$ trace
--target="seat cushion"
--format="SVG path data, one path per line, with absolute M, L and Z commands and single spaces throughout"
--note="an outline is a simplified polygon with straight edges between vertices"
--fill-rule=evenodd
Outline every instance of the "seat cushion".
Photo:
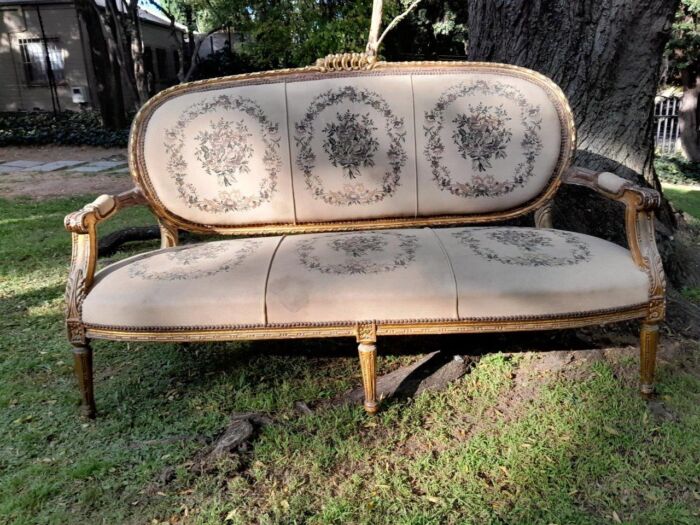
M 261 324 L 265 322 L 264 304 L 265 286 L 270 261 L 281 237 L 226 240 L 159 250 L 130 258 L 111 265 L 97 274 L 94 285 L 83 303 L 83 320 L 89 324 L 126 327 L 211 327 L 235 324 Z
M 538 316 L 588 312 L 641 304 L 648 301 L 649 280 L 647 274 L 636 266 L 629 251 L 619 246 L 601 239 L 577 233 L 549 229 L 494 227 L 437 229 L 436 231 L 452 262 L 456 282 L 459 318 L 464 319 L 491 317 Z
M 272 323 L 421 319 L 457 319 L 455 288 L 449 261 L 434 233 L 427 229 L 415 229 L 323 234 L 286 237 L 272 264 L 268 286 L 267 301 L 268 321 Z
M 121 261 L 101 270 L 83 304 L 83 320 L 87 325 L 129 328 L 196 328 L 379 321 L 439 320 L 527 317 L 538 318 L 637 306 L 648 301 L 649 277 L 636 266 L 628 250 L 606 241 L 567 231 L 506 227 L 403 229 L 316 234 L 229 240 L 158 250 Z

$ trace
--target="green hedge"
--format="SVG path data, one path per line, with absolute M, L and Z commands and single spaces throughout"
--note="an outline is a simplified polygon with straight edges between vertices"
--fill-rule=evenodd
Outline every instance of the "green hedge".
M 700 163 L 689 161 L 678 155 L 671 156 L 660 156 L 655 159 L 654 163 L 659 179 L 663 182 L 675 184 L 700 184 Z
M 87 145 L 107 147 L 126 147 L 128 139 L 128 129 L 114 131 L 105 129 L 102 125 L 99 114 L 87 111 L 83 112 L 64 111 L 56 115 L 50 112 L 26 112 L 0 113 L 0 146 L 19 145 L 43 145 L 47 144 L 70 145 Z

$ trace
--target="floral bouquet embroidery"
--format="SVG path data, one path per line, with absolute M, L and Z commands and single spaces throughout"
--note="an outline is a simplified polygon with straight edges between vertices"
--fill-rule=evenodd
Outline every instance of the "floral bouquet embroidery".
M 368 113 L 364 115 L 353 113 L 348 109 L 344 114 L 337 113 L 337 122 L 327 124 L 322 131 L 326 137 L 323 143 L 323 147 L 327 154 L 333 166 L 343 168 L 345 174 L 348 178 L 353 179 L 360 175 L 360 167 L 374 167 L 373 155 L 379 149 L 379 143 L 372 133 L 378 130 Z
M 498 107 L 486 106 L 480 103 L 475 107 L 468 105 L 470 114 L 460 113 L 452 122 L 457 125 L 452 137 L 463 159 L 471 159 L 473 169 L 484 171 L 492 166 L 490 162 L 492 158 L 506 158 L 506 146 L 511 140 L 512 132 L 506 128 L 506 121 L 512 120 L 508 116 L 502 105 Z
M 388 242 L 378 235 L 367 236 L 363 235 L 351 235 L 338 238 L 330 242 L 330 245 L 335 251 L 342 252 L 349 256 L 356 257 L 362 257 L 371 252 L 381 251 Z
M 509 229 L 469 228 L 451 234 L 479 256 L 489 261 L 496 261 L 503 264 L 533 267 L 547 267 L 570 266 L 590 261 L 592 254 L 586 242 L 582 239 L 569 232 L 556 230 L 544 231 L 517 228 Z M 512 246 L 520 249 L 518 254 L 508 255 L 483 245 L 484 237 L 501 245 Z M 569 255 L 555 255 L 552 249 L 558 246 L 552 241 L 557 237 L 563 240 L 569 251 Z M 479 232 L 486 232 L 483 237 L 479 236 Z
M 242 263 L 262 246 L 262 239 L 247 239 L 240 243 L 231 244 L 231 241 L 224 241 L 184 246 L 153 253 L 150 257 L 146 257 L 135 262 L 129 267 L 128 273 L 131 278 L 139 278 L 143 280 L 170 281 L 197 279 L 210 277 L 219 273 L 229 271 Z M 162 264 L 162 260 L 157 260 L 164 254 L 173 264 L 173 268 L 166 270 L 157 270 Z M 219 264 L 197 264 L 202 262 L 219 260 Z M 232 247 L 236 248 L 233 253 L 229 253 Z
M 211 122 L 209 130 L 199 132 L 195 138 L 200 144 L 195 153 L 196 158 L 201 162 L 204 169 L 207 174 L 216 176 L 221 184 L 228 187 L 237 181 L 237 175 L 250 173 L 249 161 L 253 154 L 253 148 L 248 142 L 249 138 L 253 136 L 248 130 L 243 120 L 236 122 L 227 121 L 222 117 L 217 121 Z
M 367 89 L 360 89 L 350 85 L 322 92 L 311 101 L 302 120 L 296 122 L 294 139 L 297 146 L 296 165 L 304 175 L 306 186 L 312 196 L 330 205 L 341 206 L 364 205 L 376 203 L 394 195 L 400 183 L 401 173 L 408 159 L 404 146 L 406 139 L 406 132 L 403 118 L 396 116 L 388 102 L 379 94 Z M 375 165 L 374 157 L 381 145 L 373 133 L 378 130 L 369 114 L 383 121 L 381 132 L 388 142 L 382 150 L 388 161 L 381 183 L 369 188 L 357 179 L 363 168 Z M 317 153 L 314 149 L 316 131 L 322 131 L 325 135 L 322 146 L 332 165 L 343 170 L 343 178 L 351 179 L 337 189 L 327 188 L 327 178 L 317 167 Z M 349 108 L 343 113 L 337 112 L 337 122 L 328 124 L 321 130 L 317 130 L 316 121 L 324 110 L 342 104 L 362 105 L 374 111 L 364 114 L 352 113 Z
M 301 263 L 310 270 L 315 270 L 325 274 L 346 275 L 373 274 L 391 272 L 401 268 L 406 268 L 415 258 L 418 240 L 415 235 L 403 234 L 392 232 L 381 232 L 383 233 L 349 235 L 343 234 L 301 240 L 298 245 L 297 251 Z M 320 258 L 315 253 L 317 243 L 325 241 L 327 246 L 345 256 L 342 262 L 327 264 L 322 263 Z M 368 257 L 371 253 L 375 257 Z M 393 246 L 389 246 L 390 240 Z

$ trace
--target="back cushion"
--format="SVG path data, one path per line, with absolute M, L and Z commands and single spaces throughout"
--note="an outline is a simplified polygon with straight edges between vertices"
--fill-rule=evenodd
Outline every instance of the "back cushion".
M 546 190 L 568 160 L 573 140 L 570 111 L 560 90 L 544 77 L 520 68 L 468 63 L 449 67 L 395 67 L 383 63 L 376 70 L 338 73 L 298 72 L 259 78 L 230 78 L 177 87 L 150 100 L 137 119 L 132 144 L 132 169 L 149 196 L 169 213 L 182 220 L 203 225 L 286 224 L 380 218 L 392 218 L 493 213 L 522 207 Z

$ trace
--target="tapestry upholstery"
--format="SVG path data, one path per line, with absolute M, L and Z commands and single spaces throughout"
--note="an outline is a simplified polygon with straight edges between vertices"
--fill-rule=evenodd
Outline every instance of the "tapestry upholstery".
M 435 230 L 451 259 L 457 286 L 458 311 L 460 318 L 517 316 L 522 315 L 546 315 L 556 313 L 582 312 L 640 304 L 648 301 L 649 277 L 636 266 L 628 250 L 602 239 L 573 232 L 531 228 L 476 227 Z
M 392 229 L 228 240 L 158 250 L 118 262 L 99 272 L 83 304 L 83 321 L 90 326 L 114 326 L 130 328 L 177 327 L 224 327 L 250 325 L 340 322 L 502 318 L 584 313 L 638 305 L 649 300 L 649 276 L 636 266 L 628 250 L 601 239 L 566 231 L 508 227 L 460 228 Z
M 512 70 L 464 69 L 401 69 L 393 71 L 308 74 L 242 83 L 220 83 L 191 87 L 153 104 L 139 140 L 132 144 L 132 163 L 146 189 L 167 211 L 186 221 L 204 225 L 291 224 L 379 218 L 398 218 L 497 212 L 517 208 L 543 193 L 568 152 L 561 146 L 568 138 L 562 101 L 548 84 Z
M 264 324 L 264 299 L 266 278 L 270 260 L 281 238 L 276 236 L 250 239 L 236 239 L 175 247 L 138 255 L 110 265 L 96 275 L 94 284 L 83 304 L 83 317 L 86 322 L 105 325 L 142 326 L 213 326 L 231 323 L 234 317 L 236 324 Z
M 285 238 L 276 256 L 271 269 L 266 302 L 269 323 L 321 321 L 344 321 L 382 319 L 390 320 L 432 318 L 455 318 L 454 280 L 451 274 L 448 260 L 437 239 L 429 229 L 409 229 L 363 232 L 296 235 Z

